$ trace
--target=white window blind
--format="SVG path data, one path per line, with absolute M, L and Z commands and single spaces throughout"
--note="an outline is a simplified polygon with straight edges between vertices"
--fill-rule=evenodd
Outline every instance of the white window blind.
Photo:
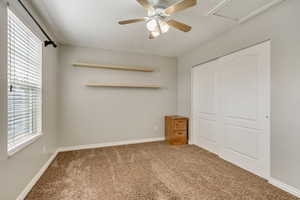
M 17 147 L 35 136 L 40 134 L 42 125 L 41 114 L 41 95 L 42 87 L 41 80 L 42 58 L 42 41 L 27 27 L 24 24 L 15 14 L 8 9 L 8 151 Z

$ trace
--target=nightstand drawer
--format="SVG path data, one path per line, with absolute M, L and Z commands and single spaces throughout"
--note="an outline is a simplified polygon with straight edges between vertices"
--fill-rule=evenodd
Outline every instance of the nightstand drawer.
M 171 135 L 170 143 L 173 144 L 187 144 L 187 132 L 185 131 L 174 131 L 172 137 Z
M 187 120 L 186 120 L 176 119 L 178 120 L 174 120 L 174 130 L 187 130 Z
M 184 131 L 174 131 L 174 137 L 187 137 L 187 132 L 183 130 Z

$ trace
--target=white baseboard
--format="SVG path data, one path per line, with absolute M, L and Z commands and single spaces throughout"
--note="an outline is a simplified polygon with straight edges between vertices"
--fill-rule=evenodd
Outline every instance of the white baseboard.
M 57 156 L 58 152 L 59 151 L 55 151 L 53 154 L 48 160 L 42 167 L 29 183 L 17 198 L 16 200 L 24 200 L 33 187 L 44 173 L 55 158 Z
M 272 178 L 270 178 L 269 181 L 269 183 L 289 193 L 299 198 L 300 198 L 300 190 L 294 187 L 284 183 L 276 179 Z
M 134 144 L 150 142 L 164 141 L 166 139 L 163 137 L 158 137 L 156 138 L 149 138 L 136 140 L 132 140 L 116 142 L 103 143 L 93 144 L 84 145 L 72 146 L 60 147 L 58 150 L 58 152 L 64 152 L 78 150 L 89 149 L 105 147 L 116 146 L 123 145 Z

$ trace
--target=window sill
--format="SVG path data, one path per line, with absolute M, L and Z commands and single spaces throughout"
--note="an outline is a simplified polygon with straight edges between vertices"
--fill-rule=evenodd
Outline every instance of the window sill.
M 30 137 L 23 141 L 19 144 L 17 146 L 13 147 L 8 150 L 8 157 L 11 157 L 22 150 L 30 145 L 39 139 L 43 134 L 41 133 Z

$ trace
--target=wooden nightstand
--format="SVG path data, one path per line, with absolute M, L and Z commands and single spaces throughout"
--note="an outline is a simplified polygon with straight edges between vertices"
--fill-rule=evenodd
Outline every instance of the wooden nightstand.
M 188 118 L 180 116 L 166 116 L 165 119 L 165 134 L 166 140 L 169 144 L 176 145 L 187 144 L 188 142 Z

